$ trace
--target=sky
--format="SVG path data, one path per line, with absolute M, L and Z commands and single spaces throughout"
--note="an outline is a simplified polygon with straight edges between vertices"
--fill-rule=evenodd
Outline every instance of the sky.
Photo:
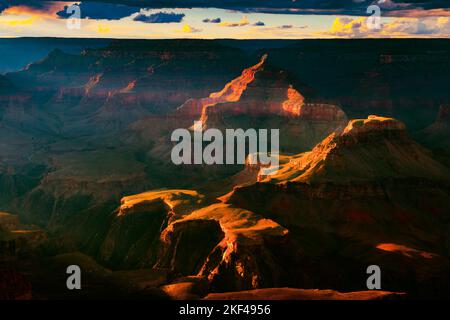
M 398 0 L 251 0 L 244 1 L 232 0 L 131 0 L 63 1 L 12 0 L 0 0 L 0 37 L 26 37 L 133 38 L 151 39 L 156 38 L 201 38 L 268 39 L 343 38 L 398 38 L 407 37 L 430 38 L 450 38 L 450 1 Z

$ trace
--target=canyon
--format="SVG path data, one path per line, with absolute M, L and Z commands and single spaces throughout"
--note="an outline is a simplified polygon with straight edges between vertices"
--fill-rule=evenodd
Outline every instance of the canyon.
M 83 294 L 88 298 L 135 296 L 160 299 L 265 297 L 272 296 L 310 299 L 371 299 L 447 297 L 450 290 L 450 217 L 448 211 L 450 195 L 448 84 L 450 45 L 444 40 L 327 41 L 294 41 L 266 48 L 263 41 L 249 51 L 240 41 L 172 40 L 114 40 L 102 47 L 86 48 L 80 53 L 52 50 L 46 57 L 19 70 L 0 75 L 0 211 L 10 212 L 0 214 L 0 235 L 20 241 L 24 254 L 17 257 L 18 272 L 29 275 L 34 298 L 74 297 L 60 285 L 60 272 L 69 264 L 80 265 L 92 290 Z M 277 129 L 280 133 L 279 171 L 267 176 L 264 164 L 251 161 L 251 153 L 242 165 L 176 165 L 170 160 L 173 130 L 216 129 L 224 134 L 227 129 Z M 373 264 L 382 266 L 384 292 L 366 294 L 366 267 Z

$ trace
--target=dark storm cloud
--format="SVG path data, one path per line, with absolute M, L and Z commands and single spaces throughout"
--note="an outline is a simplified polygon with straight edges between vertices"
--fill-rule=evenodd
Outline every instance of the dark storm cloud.
M 160 12 L 151 14 L 148 15 L 144 14 L 140 14 L 136 16 L 133 20 L 147 23 L 177 23 L 181 22 L 185 15 L 186 14 L 181 14 L 170 12 Z
M 87 2 L 83 1 L 77 5 L 79 5 L 81 14 L 81 18 L 99 19 L 116 20 L 124 18 L 129 16 L 140 11 L 140 7 L 136 7 L 120 4 L 116 4 L 97 2 Z M 57 13 L 58 17 L 65 18 L 71 17 L 72 13 L 67 13 L 67 8 Z
M 212 18 L 214 19 L 205 18 L 207 19 L 203 19 L 202 22 L 207 23 L 219 23 L 221 22 L 221 18 Z
M 379 4 L 385 14 L 399 15 L 397 16 L 407 15 L 418 10 L 425 11 L 439 9 L 450 9 L 450 0 L 385 0 L 383 4 L 376 0 L 265 0 L 245 0 L 241 1 L 235 0 L 96 0 L 97 2 L 110 3 L 106 11 L 103 7 L 103 12 L 87 7 L 86 17 L 89 14 L 103 18 L 115 19 L 119 16 L 123 17 L 129 15 L 130 11 L 134 11 L 138 8 L 182 8 L 201 7 L 205 8 L 210 7 L 239 10 L 239 11 L 250 12 L 304 14 L 336 14 L 359 15 L 367 15 L 367 7 L 371 4 Z M 26 4 L 30 6 L 42 7 L 46 1 L 28 0 L 15 0 L 9 1 L 0 0 L 0 11 L 11 5 L 18 4 Z M 87 1 L 81 1 L 85 5 L 93 2 Z M 117 7 L 118 4 L 126 5 L 126 7 Z M 124 14 L 119 14 L 120 10 Z
M 426 9 L 431 9 L 450 8 L 450 1 L 446 0 L 445 1 L 441 0 L 437 1 L 433 1 L 413 0 L 404 1 L 402 0 L 393 0 L 392 2 L 396 4 L 409 4 L 414 7 L 418 7 Z
M 350 12 L 348 13 L 364 12 L 370 4 L 379 2 L 376 0 L 283 0 L 246 0 L 242 1 L 234 0 L 139 0 L 103 0 L 101 1 L 120 3 L 145 7 L 163 8 L 164 7 L 212 7 L 229 9 L 238 8 L 257 11 L 275 9 L 290 9 L 321 10 L 328 11 L 331 13 L 335 11 Z M 435 9 L 440 8 L 450 8 L 450 1 L 446 0 L 385 0 L 385 2 L 395 5 L 409 5 L 413 8 Z
M 254 22 L 253 26 L 265 26 L 265 23 L 261 21 L 259 21 L 255 23 Z

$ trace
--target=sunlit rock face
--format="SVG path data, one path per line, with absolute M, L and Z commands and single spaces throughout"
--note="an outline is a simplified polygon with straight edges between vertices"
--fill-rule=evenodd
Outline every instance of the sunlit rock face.
M 171 190 L 155 191 L 124 198 L 103 247 L 106 254 L 125 246 L 123 253 L 109 263 L 128 263 L 132 257 L 146 265 L 171 270 L 175 276 L 194 276 L 207 281 L 207 292 L 222 292 L 294 285 L 303 288 L 332 287 L 344 291 L 355 291 L 358 282 L 353 273 L 368 263 L 379 264 L 393 276 L 385 282 L 392 291 L 413 290 L 417 284 L 421 289 L 414 294 L 431 294 L 436 283 L 430 272 L 442 279 L 447 279 L 446 270 L 450 264 L 445 255 L 446 250 L 438 246 L 429 247 L 429 243 L 437 243 L 448 236 L 444 221 L 449 218 L 445 210 L 450 204 L 448 184 L 450 177 L 443 166 L 431 158 L 430 153 L 410 139 L 403 124 L 396 119 L 377 116 L 371 116 L 365 119 L 352 120 L 340 131 L 332 134 L 308 152 L 292 156 L 282 156 L 280 172 L 270 177 L 262 177 L 256 182 L 255 172 L 259 169 L 258 165 L 248 163 L 242 173 L 232 177 L 235 187 L 226 195 L 216 199 L 189 190 Z M 193 287 L 192 282 L 175 283 L 166 289 L 171 292 Z M 133 242 L 128 242 L 119 235 L 134 233 Z M 289 292 L 307 298 L 312 292 Z M 412 285 L 410 275 L 413 269 L 418 275 Z M 352 297 L 371 298 L 362 293 L 355 293 Z M 145 223 L 139 222 L 139 216 L 148 218 Z M 338 293 L 333 293 L 336 297 L 345 298 Z M 311 236 L 318 245 L 310 242 Z M 339 270 L 340 277 L 332 270 Z
M 218 117 L 243 115 L 252 116 L 265 116 L 269 115 L 308 120 L 337 121 L 346 119 L 345 113 L 339 107 L 327 104 L 305 103 L 305 98 L 293 85 L 291 77 L 286 71 L 275 68 L 267 62 L 268 55 L 263 55 L 260 61 L 255 65 L 243 70 L 242 74 L 225 85 L 221 91 L 212 93 L 206 98 L 189 100 L 178 109 L 179 113 L 200 116 L 200 121 L 206 126 L 212 127 L 219 125 L 213 121 Z
M 244 69 L 241 75 L 228 83 L 225 86 L 221 91 L 212 93 L 208 97 L 199 99 L 191 99 L 177 109 L 179 113 L 204 117 L 206 107 L 213 106 L 221 103 L 234 102 L 239 101 L 243 93 L 249 84 L 255 80 L 256 73 L 260 71 L 267 57 L 265 54 L 261 59 L 259 63 L 249 68 Z
M 295 152 L 305 151 L 334 131 L 343 128 L 347 121 L 347 117 L 340 107 L 328 103 L 308 102 L 298 88 L 302 88 L 289 72 L 272 66 L 269 61 L 269 57 L 266 53 L 260 58 L 259 62 L 252 66 L 243 70 L 240 76 L 227 83 L 221 91 L 211 93 L 208 97 L 197 99 L 190 99 L 178 108 L 174 114 L 179 117 L 187 117 L 200 122 L 203 129 L 216 128 L 223 130 L 227 128 L 271 128 L 280 130 L 282 151 Z
M 281 181 L 285 180 L 306 182 L 311 181 L 335 181 L 339 182 L 350 181 L 365 181 L 373 179 L 384 179 L 400 177 L 413 177 L 439 180 L 448 178 L 448 170 L 438 162 L 433 159 L 430 152 L 409 138 L 404 124 L 395 119 L 375 116 L 370 116 L 366 119 L 351 120 L 341 132 L 333 133 L 316 146 L 309 152 L 295 156 L 280 169 L 278 174 L 269 178 L 275 181 Z
M 399 121 L 395 119 L 371 115 L 367 119 L 363 119 L 351 120 L 343 132 L 343 136 L 347 135 L 350 136 L 357 136 L 361 135 L 365 133 L 375 132 L 396 131 L 405 131 L 406 128 L 404 124 Z
M 165 254 L 161 253 L 162 245 L 160 241 L 161 233 L 169 227 L 173 221 L 178 220 L 205 202 L 204 196 L 194 191 L 186 190 L 164 190 L 160 191 L 153 191 L 122 198 L 120 207 L 114 212 L 111 225 L 100 249 L 101 260 L 115 267 L 125 267 L 129 268 L 144 267 L 151 267 L 161 260 L 161 264 L 171 264 L 171 259 L 163 257 L 176 254 L 178 240 L 171 245 L 171 240 L 163 241 L 168 247 Z M 182 267 L 183 262 L 179 261 L 172 266 L 176 268 Z M 185 254 L 192 249 L 182 250 L 181 255 Z M 189 272 L 194 272 L 189 268 Z
M 116 267 L 151 267 L 167 269 L 177 276 L 196 276 L 206 279 L 215 290 L 230 290 L 254 288 L 288 283 L 289 279 L 298 278 L 282 274 L 277 259 L 289 259 L 290 244 L 287 236 L 288 231 L 273 221 L 249 211 L 227 205 L 216 200 L 212 203 L 202 195 L 190 190 L 165 190 L 145 193 L 123 198 L 121 206 L 115 211 L 112 223 L 101 249 L 101 258 L 109 265 Z M 266 262 L 267 257 L 273 257 Z
M 226 203 L 258 213 L 279 223 L 295 234 L 296 230 L 328 230 L 338 237 L 358 239 L 371 252 L 373 261 L 378 261 L 390 269 L 406 259 L 414 261 L 413 265 L 396 274 L 397 286 L 408 277 L 406 269 L 414 270 L 423 277 L 420 281 L 423 291 L 431 290 L 435 283 L 427 274 L 433 269 L 444 277 L 443 268 L 450 263 L 445 256 L 446 250 L 437 245 L 430 251 L 427 246 L 429 240 L 436 243 L 441 239 L 449 239 L 444 226 L 449 217 L 444 208 L 450 204 L 449 191 L 450 174 L 444 166 L 432 158 L 431 153 L 409 138 L 404 125 L 395 119 L 371 116 L 366 119 L 352 120 L 341 133 L 331 135 L 310 151 L 284 160 L 279 171 L 275 176 L 259 176 L 260 182 L 236 188 L 223 199 Z M 396 258 L 390 262 L 385 261 L 389 255 Z

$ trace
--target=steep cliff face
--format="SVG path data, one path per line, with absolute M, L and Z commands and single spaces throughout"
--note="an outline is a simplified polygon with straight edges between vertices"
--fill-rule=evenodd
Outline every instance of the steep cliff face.
M 169 217 L 170 208 L 166 206 L 164 202 L 159 200 L 148 201 L 143 205 L 130 212 L 124 213 L 120 208 L 115 217 L 110 228 L 107 236 L 101 247 L 100 252 L 101 260 L 110 265 L 124 269 L 141 268 L 151 266 L 155 263 L 158 245 L 159 234 L 167 225 Z
M 289 231 L 273 221 L 247 210 L 232 206 L 219 203 L 192 212 L 186 219 L 213 219 L 219 222 L 224 233 L 224 237 L 210 253 L 204 263 L 199 274 L 209 279 L 213 290 L 236 290 L 259 287 L 274 286 L 286 283 L 286 275 L 279 270 L 279 262 L 284 259 L 288 262 L 296 258 L 289 258 L 288 252 L 290 248 L 287 235 Z M 298 281 L 298 277 L 293 275 L 293 282 Z
M 325 103 L 308 102 L 296 87 L 301 87 L 287 71 L 273 67 L 268 60 L 268 55 L 263 55 L 259 62 L 251 67 L 244 69 L 241 75 L 226 84 L 221 91 L 211 93 L 208 97 L 199 99 L 190 99 L 177 109 L 175 116 L 191 118 L 191 122 L 195 120 L 200 121 L 203 129 L 216 128 L 223 130 L 227 128 L 271 128 L 280 130 L 282 150 L 290 152 L 298 152 L 307 150 L 320 141 L 330 133 L 343 127 L 347 121 L 346 115 L 338 106 Z
M 286 227 L 298 246 L 305 249 L 309 254 L 316 255 L 318 249 L 305 241 L 300 232 L 307 232 L 323 245 L 322 250 L 329 251 L 327 237 L 331 235 L 339 239 L 353 239 L 365 250 L 371 252 L 372 261 L 376 261 L 392 272 L 393 279 L 388 285 L 398 289 L 408 278 L 408 272 L 416 272 L 418 276 L 412 281 L 421 287 L 424 293 L 437 283 L 429 275 L 430 269 L 444 277 L 443 268 L 448 265 L 449 235 L 447 228 L 450 218 L 445 209 L 450 203 L 450 178 L 447 168 L 434 160 L 429 152 L 408 138 L 404 126 L 396 120 L 372 116 L 367 119 L 350 121 L 349 125 L 339 134 L 332 134 L 310 152 L 294 156 L 284 164 L 276 175 L 268 177 L 260 177 L 261 182 L 236 188 L 222 199 L 226 203 L 255 212 Z M 344 250 L 343 256 L 352 257 L 356 263 L 364 263 L 365 259 L 358 250 L 341 243 L 338 250 Z M 393 272 L 400 266 L 406 268 L 400 272 Z M 404 264 L 408 259 L 412 260 L 410 266 Z M 351 268 L 351 263 L 344 268 Z
M 291 280 L 296 282 L 303 276 L 294 276 L 283 273 L 287 269 L 279 270 L 283 262 L 296 261 L 297 257 L 289 257 L 292 249 L 287 235 L 288 231 L 273 221 L 252 212 L 221 203 L 209 204 L 203 200 L 203 196 L 191 191 L 183 190 L 167 190 L 146 193 L 122 200 L 122 206 L 116 211 L 114 221 L 102 248 L 102 257 L 114 266 L 137 266 L 150 266 L 167 269 L 175 276 L 197 276 L 208 280 L 211 290 L 238 290 L 286 284 Z
M 257 64 L 244 70 L 240 76 L 227 83 L 221 91 L 212 93 L 206 98 L 189 100 L 176 110 L 181 114 L 195 115 L 199 117 L 205 127 L 223 126 L 219 118 L 243 115 L 256 117 L 267 116 L 280 116 L 290 118 L 301 118 L 307 120 L 337 121 L 346 119 L 344 112 L 336 106 L 324 104 L 306 104 L 303 96 L 293 85 L 293 79 L 286 71 L 272 67 L 267 61 L 268 57 L 266 53 Z
M 433 159 L 431 153 L 409 138 L 404 125 L 395 119 L 374 116 L 370 116 L 366 119 L 353 120 L 339 133 L 333 133 L 315 147 L 312 151 L 300 156 L 295 156 L 280 170 L 278 174 L 270 177 L 276 181 L 317 182 L 336 182 L 340 183 L 404 177 L 430 179 L 449 179 L 449 172 L 445 167 Z
M 159 258 L 156 267 L 164 268 L 168 268 L 176 274 L 186 276 L 198 274 L 213 250 L 224 238 L 224 233 L 219 222 L 212 219 L 185 219 L 173 223 L 165 229 L 161 235 L 161 244 Z
M 176 235 L 168 236 L 168 224 L 175 221 L 205 203 L 204 196 L 193 191 L 185 190 L 164 190 L 149 192 L 123 198 L 120 207 L 113 213 L 111 225 L 105 239 L 100 247 L 100 257 L 102 261 L 116 268 L 132 268 L 153 267 L 158 261 L 164 268 L 170 266 L 174 269 L 181 268 L 188 268 L 189 272 L 193 272 L 181 258 L 177 260 L 174 256 L 187 257 L 192 256 L 192 252 L 196 252 L 193 247 L 203 245 L 199 238 L 196 243 L 190 243 L 194 238 L 183 238 L 183 232 L 177 227 L 171 229 Z M 163 249 L 160 238 L 164 232 L 172 241 L 166 240 L 162 243 L 168 244 L 169 248 Z M 201 256 L 193 259 L 191 263 L 198 263 L 202 261 Z M 188 228 L 186 232 L 197 232 L 196 227 Z M 204 231 L 208 231 L 207 228 L 198 234 L 202 235 Z M 178 249 L 178 245 L 187 246 Z
M 296 201 L 320 199 L 334 201 L 345 201 L 345 199 L 353 199 L 351 205 L 358 203 L 359 199 L 373 200 L 390 207 L 389 202 L 381 201 L 384 197 L 392 198 L 393 202 L 403 191 L 406 197 L 397 199 L 402 203 L 400 207 L 415 207 L 445 219 L 444 211 L 440 210 L 440 205 L 426 198 L 432 193 L 442 203 L 448 203 L 448 184 L 450 177 L 448 169 L 432 158 L 431 153 L 409 138 L 403 124 L 395 119 L 372 116 L 366 119 L 350 121 L 347 127 L 339 134 L 333 133 L 309 152 L 290 157 L 281 162 L 280 168 L 276 174 L 268 176 L 259 176 L 260 183 L 236 189 L 226 197 L 228 203 L 238 204 L 232 199 L 251 199 L 246 196 L 239 196 L 240 193 L 248 195 L 252 194 L 252 188 L 256 188 L 254 194 L 264 194 L 273 188 L 281 198 L 283 192 L 297 194 L 299 198 L 289 197 L 295 203 L 280 203 L 280 208 L 276 209 L 275 203 L 268 204 L 264 199 L 250 202 L 258 205 L 257 213 L 264 208 L 274 208 L 280 213 L 287 208 L 294 209 Z M 420 191 L 417 196 L 422 200 L 411 205 L 407 204 L 409 192 L 405 192 L 410 182 L 415 180 Z M 367 208 L 353 209 L 349 211 L 361 211 L 361 220 L 373 221 L 371 215 L 379 216 L 383 213 L 367 205 Z M 388 217 L 402 219 L 401 209 L 394 207 L 380 211 L 393 210 L 399 212 Z M 405 214 L 403 218 L 414 220 L 415 213 Z M 266 198 L 268 202 L 282 200 L 277 196 Z M 309 215 L 304 211 L 305 216 L 315 219 L 313 214 Z M 344 206 L 337 211 L 346 210 Z M 311 210 L 315 211 L 312 206 L 308 205 Z M 360 203 L 357 207 L 366 205 Z M 305 207 L 299 204 L 299 208 Z
M 221 91 L 212 93 L 207 98 L 195 99 L 191 99 L 177 109 L 180 114 L 184 114 L 196 116 L 201 116 L 204 122 L 206 115 L 206 108 L 222 103 L 233 102 L 239 101 L 243 93 L 247 88 L 248 85 L 255 80 L 256 73 L 262 70 L 262 66 L 267 58 L 265 54 L 257 64 L 249 68 L 243 70 L 241 75 L 228 83 L 225 86 Z M 245 113 L 245 109 L 240 111 Z

